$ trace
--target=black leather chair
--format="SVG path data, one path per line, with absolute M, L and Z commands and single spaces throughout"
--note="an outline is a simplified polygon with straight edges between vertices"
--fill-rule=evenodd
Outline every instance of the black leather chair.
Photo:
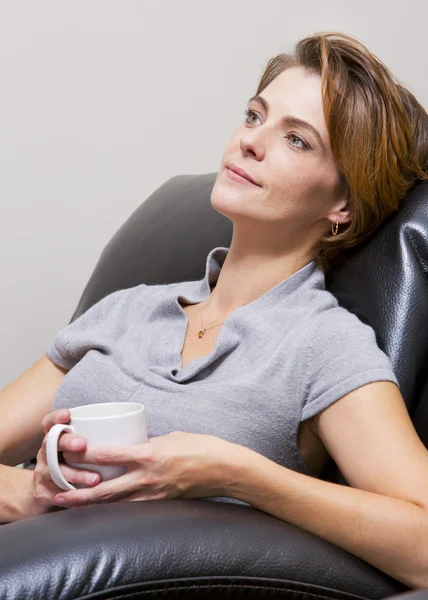
M 353 555 L 306 531 L 250 507 L 200 500 L 177 500 L 113 503 L 62 510 L 0 527 L 0 599 L 83 600 L 167 598 L 294 598 L 353 599 L 394 598 L 428 599 L 428 590 L 412 590 Z M 380 347 L 390 356 L 407 406 L 419 436 L 427 447 L 428 440 L 428 189 L 428 182 L 417 184 L 409 193 L 399 212 L 388 220 L 370 241 L 350 252 L 346 263 L 327 274 L 327 285 L 343 305 L 375 328 Z M 210 195 L 217 173 L 200 175 L 180 175 L 169 180 L 153 193 L 126 221 L 104 249 L 72 317 L 71 322 L 106 294 L 141 283 L 156 284 L 200 279 L 204 275 L 206 255 L 214 246 L 230 246 L 232 223 L 211 207 Z M 320 477 L 342 485 L 348 485 L 331 459 Z

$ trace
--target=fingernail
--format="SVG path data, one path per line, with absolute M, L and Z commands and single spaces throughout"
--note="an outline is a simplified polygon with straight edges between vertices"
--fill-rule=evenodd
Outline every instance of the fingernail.
M 74 439 L 73 441 L 72 439 L 71 446 L 73 448 L 79 448 L 77 447 L 81 446 L 81 440 L 79 439 Z
M 55 504 L 59 505 L 60 506 L 66 506 L 66 502 L 64 498 L 62 497 L 60 497 L 55 499 Z
M 97 477 L 97 475 L 93 474 L 91 475 L 86 475 L 85 477 L 85 481 L 88 483 L 94 483 L 96 481 Z

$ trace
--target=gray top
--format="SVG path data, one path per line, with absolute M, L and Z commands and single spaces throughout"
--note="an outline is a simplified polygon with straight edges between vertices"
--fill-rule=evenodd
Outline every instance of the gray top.
M 47 356 L 60 366 L 71 369 L 63 379 L 53 401 L 52 410 L 100 402 L 129 401 L 142 403 L 146 407 L 149 437 L 164 435 L 174 430 L 215 435 L 228 441 L 246 446 L 283 466 L 310 476 L 315 475 L 306 468 L 297 445 L 298 424 L 318 413 L 351 391 L 370 382 L 388 380 L 399 385 L 387 355 L 378 347 L 373 329 L 343 307 L 325 287 L 324 271 L 312 261 L 252 302 L 236 310 L 227 317 L 220 330 L 214 351 L 181 367 L 181 354 L 187 326 L 187 316 L 180 304 L 195 304 L 207 299 L 216 281 L 229 248 L 217 246 L 207 255 L 205 276 L 200 280 L 158 285 L 143 284 L 111 293 L 95 304 L 77 319 L 59 331 L 47 351 Z M 236 499 L 215 498 L 219 501 L 246 504 Z

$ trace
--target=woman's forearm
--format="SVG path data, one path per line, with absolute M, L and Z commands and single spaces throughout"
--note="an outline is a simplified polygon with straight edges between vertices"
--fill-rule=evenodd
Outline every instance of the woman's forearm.
M 7 466 L 0 464 L 0 523 L 9 523 L 15 521 L 24 519 L 31 515 L 28 514 L 28 497 L 33 475 L 32 471 L 21 468 Z
M 317 479 L 288 469 L 247 448 L 237 446 L 236 455 L 229 465 L 228 482 L 223 494 L 242 500 L 263 511 L 308 531 L 344 549 L 412 588 L 428 587 L 428 515 L 425 509 L 408 501 L 385 496 Z

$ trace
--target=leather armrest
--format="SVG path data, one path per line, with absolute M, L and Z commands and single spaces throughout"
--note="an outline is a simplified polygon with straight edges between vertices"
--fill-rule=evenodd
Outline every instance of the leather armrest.
M 64 510 L 7 524 L 0 528 L 0 599 L 67 599 L 86 598 L 95 593 L 98 600 L 110 598 L 148 598 L 162 592 L 162 597 L 187 598 L 218 598 L 221 591 L 234 598 L 289 597 L 291 593 L 322 594 L 323 598 L 369 598 L 383 598 L 411 590 L 353 555 L 306 531 L 253 508 L 208 500 L 187 500 L 177 499 L 100 504 Z

